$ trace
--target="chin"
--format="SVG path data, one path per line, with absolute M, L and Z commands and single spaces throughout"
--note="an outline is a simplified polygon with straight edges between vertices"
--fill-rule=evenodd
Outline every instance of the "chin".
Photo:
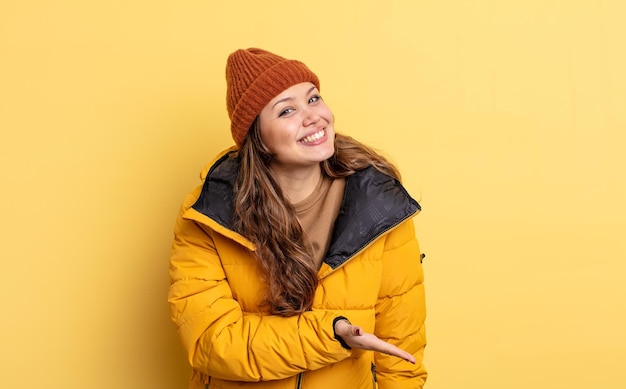
M 320 154 L 320 158 L 319 156 L 320 162 L 322 162 L 330 158 L 334 155 L 335 150 L 333 144 L 333 147 L 328 150 L 326 150 Z

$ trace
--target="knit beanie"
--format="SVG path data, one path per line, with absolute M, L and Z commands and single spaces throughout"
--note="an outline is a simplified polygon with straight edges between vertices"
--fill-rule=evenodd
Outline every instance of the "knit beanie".
M 290 60 L 258 48 L 236 50 L 228 58 L 226 68 L 227 94 L 227 109 L 231 124 L 231 133 L 236 144 L 241 147 L 250 127 L 263 108 L 276 96 L 291 86 L 304 82 L 312 82 L 319 90 L 319 81 L 316 75 L 301 62 L 296 60 Z

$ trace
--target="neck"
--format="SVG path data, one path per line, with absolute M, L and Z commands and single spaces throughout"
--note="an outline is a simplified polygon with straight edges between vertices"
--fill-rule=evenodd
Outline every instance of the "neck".
M 271 168 L 273 175 L 288 201 L 293 204 L 297 203 L 307 198 L 314 191 L 318 184 L 322 174 L 320 164 L 304 167 L 297 169 L 293 169 L 285 170 L 275 166 Z

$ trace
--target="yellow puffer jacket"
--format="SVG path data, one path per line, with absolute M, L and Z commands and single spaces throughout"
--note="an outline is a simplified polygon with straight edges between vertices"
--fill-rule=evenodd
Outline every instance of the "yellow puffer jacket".
M 365 169 L 347 178 L 345 198 L 336 222 L 328 254 L 319 271 L 320 283 L 316 293 L 312 310 L 298 316 L 287 318 L 269 315 L 259 307 L 264 286 L 259 278 L 250 241 L 232 230 L 232 186 L 237 173 L 238 160 L 231 149 L 220 155 L 207 168 L 203 184 L 186 197 L 177 220 L 170 267 L 169 301 L 172 319 L 176 325 L 193 369 L 190 388 L 319 389 L 422 388 L 427 375 L 422 363 L 425 340 L 425 310 L 423 280 L 420 252 L 411 218 L 421 209 L 398 182 L 372 169 Z M 413 354 L 418 362 L 414 365 L 394 357 L 362 350 L 346 350 L 333 336 L 333 319 L 344 315 L 354 324 Z

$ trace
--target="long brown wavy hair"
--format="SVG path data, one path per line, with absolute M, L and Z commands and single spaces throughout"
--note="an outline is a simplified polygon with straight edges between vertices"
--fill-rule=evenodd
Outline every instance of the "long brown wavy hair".
M 239 152 L 241 162 L 235 188 L 235 230 L 251 241 L 256 247 L 254 254 L 260 266 L 261 273 L 268 286 L 264 301 L 271 314 L 283 316 L 294 316 L 311 308 L 318 283 L 317 270 L 313 264 L 312 253 L 305 243 L 303 237 L 303 231 L 293 208 L 283 194 L 270 169 L 271 153 L 262 142 L 257 118 L 253 123 Z M 395 166 L 377 152 L 348 136 L 336 134 L 334 156 L 321 163 L 322 173 L 332 178 L 345 177 L 370 166 L 396 179 L 401 178 Z

